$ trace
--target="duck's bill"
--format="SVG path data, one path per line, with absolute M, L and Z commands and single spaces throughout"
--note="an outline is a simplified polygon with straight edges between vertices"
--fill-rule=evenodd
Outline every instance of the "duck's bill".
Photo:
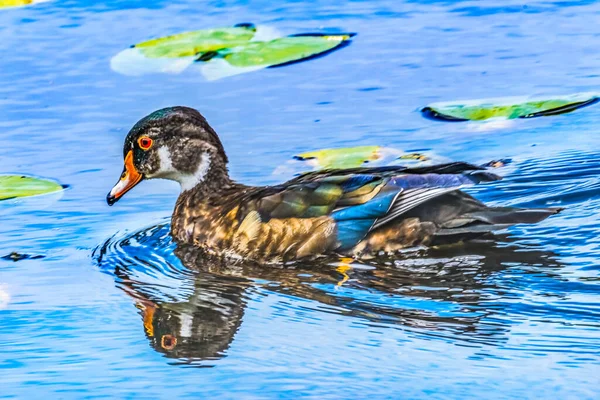
M 133 164 L 133 152 L 130 150 L 125 159 L 125 164 L 123 172 L 120 179 L 117 183 L 111 190 L 107 196 L 107 202 L 110 207 L 115 203 L 127 192 L 139 183 L 142 179 L 143 175 L 139 173 Z

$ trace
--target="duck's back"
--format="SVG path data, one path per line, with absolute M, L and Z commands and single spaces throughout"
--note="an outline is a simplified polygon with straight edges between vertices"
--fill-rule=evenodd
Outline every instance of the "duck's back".
M 364 168 L 315 172 L 302 175 L 281 185 L 268 187 L 234 187 L 209 199 L 200 199 L 190 195 L 181 197 L 173 217 L 173 235 L 180 241 L 191 243 L 220 255 L 247 258 L 259 261 L 284 261 L 331 253 L 356 256 L 362 256 L 393 251 L 409 246 L 430 244 L 433 240 L 459 240 L 517 223 L 535 223 L 559 211 L 555 209 L 526 210 L 510 208 L 490 208 L 458 189 L 463 187 L 500 178 L 480 167 L 464 163 L 453 163 L 412 169 L 401 167 Z

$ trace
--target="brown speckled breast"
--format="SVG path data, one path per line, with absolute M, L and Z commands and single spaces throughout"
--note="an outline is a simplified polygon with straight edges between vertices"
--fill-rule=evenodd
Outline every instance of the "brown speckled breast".
M 229 207 L 196 202 L 193 196 L 182 195 L 178 201 L 172 218 L 171 231 L 174 238 L 180 242 L 193 245 L 215 255 L 231 258 L 243 258 L 261 262 L 281 262 L 314 256 L 333 251 L 337 247 L 335 227 L 335 223 L 330 217 L 324 216 L 313 218 L 287 218 L 262 221 L 258 211 L 252 211 L 242 214 L 239 206 Z

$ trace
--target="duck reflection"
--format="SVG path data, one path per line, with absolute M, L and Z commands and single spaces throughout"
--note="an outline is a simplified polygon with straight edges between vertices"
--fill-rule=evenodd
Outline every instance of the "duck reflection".
M 193 292 L 183 300 L 171 301 L 160 299 L 152 295 L 150 289 L 130 279 L 123 268 L 116 272 L 121 288 L 135 299 L 136 306 L 141 312 L 145 334 L 153 348 L 169 357 L 188 361 L 217 359 L 223 356 L 231 343 L 241 323 L 246 305 L 243 293 L 247 286 L 242 283 L 229 284 L 206 277 L 197 277 L 193 282 Z
M 527 275 L 534 275 L 537 283 L 545 278 L 555 281 L 561 279 L 556 271 L 560 266 L 554 254 L 538 249 L 522 247 L 503 236 L 502 241 L 483 241 L 454 246 L 414 250 L 395 257 L 375 259 L 371 264 L 355 264 L 351 260 L 323 259 L 318 262 L 278 266 L 218 262 L 209 259 L 196 248 L 185 246 L 175 246 L 168 235 L 168 225 L 164 225 L 117 242 L 109 242 L 97 250 L 99 264 L 114 271 L 118 286 L 134 299 L 141 312 L 145 332 L 153 348 L 180 363 L 217 359 L 224 356 L 242 323 L 245 309 L 251 296 L 258 294 L 278 293 L 310 300 L 314 312 L 330 312 L 358 318 L 362 323 L 408 330 L 412 334 L 429 336 L 463 343 L 495 345 L 503 343 L 512 322 L 503 316 L 506 300 L 520 297 L 519 282 L 527 282 Z M 156 247 L 145 246 L 157 240 L 168 243 L 163 253 L 143 259 L 142 250 Z

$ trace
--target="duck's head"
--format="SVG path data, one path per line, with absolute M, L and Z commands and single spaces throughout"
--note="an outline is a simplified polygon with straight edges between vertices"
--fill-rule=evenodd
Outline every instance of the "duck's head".
M 157 110 L 136 123 L 126 137 L 123 152 L 125 165 L 120 179 L 107 196 L 107 201 L 110 206 L 144 179 L 162 178 L 179 182 L 183 191 L 189 190 L 200 185 L 206 185 L 211 177 L 215 180 L 228 179 L 226 166 L 227 158 L 218 136 L 199 112 L 191 108 L 178 106 Z

